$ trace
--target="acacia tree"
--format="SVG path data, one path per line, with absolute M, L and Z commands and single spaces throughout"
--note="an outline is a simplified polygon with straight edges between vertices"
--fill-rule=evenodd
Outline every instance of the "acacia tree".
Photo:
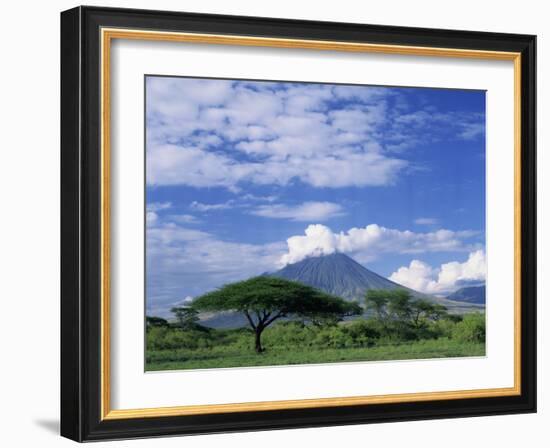
M 420 328 L 424 322 L 424 320 L 430 316 L 434 308 L 434 305 L 426 300 L 421 299 L 416 302 L 411 314 L 413 324 L 416 329 Z
M 436 321 L 449 316 L 447 312 L 447 308 L 443 305 L 431 303 L 424 299 L 420 299 L 411 303 L 411 314 L 412 322 L 415 328 L 419 328 L 424 324 L 426 320 Z
M 389 301 L 387 306 L 388 312 L 392 320 L 397 321 L 407 321 L 411 318 L 413 305 L 412 304 L 412 297 L 409 291 L 402 289 L 395 289 L 397 290 L 392 290 L 389 296 Z
M 175 316 L 182 330 L 187 330 L 195 327 L 199 319 L 197 310 L 188 306 L 183 307 L 175 307 L 170 310 Z
M 387 307 L 392 291 L 390 290 L 368 290 L 366 294 L 365 301 L 366 309 L 373 311 L 379 321 L 383 322 L 387 320 L 388 315 L 386 307 Z
M 375 314 L 378 320 L 386 324 L 390 322 L 398 322 L 410 324 L 418 330 L 427 320 L 435 321 L 448 316 L 447 308 L 441 304 L 432 303 L 427 300 L 423 299 L 414 300 L 410 292 L 404 289 L 397 289 L 393 290 L 369 290 L 366 295 L 365 302 L 367 310 L 372 310 Z
M 337 319 L 361 313 L 361 308 L 358 304 L 348 302 L 338 297 L 334 296 L 300 283 L 283 279 L 266 276 L 259 276 L 247 280 L 226 285 L 222 288 L 196 298 L 191 306 L 198 311 L 235 311 L 243 313 L 255 335 L 255 350 L 258 354 L 264 351 L 261 342 L 261 334 L 272 322 L 285 317 L 297 317 L 317 321 L 322 317 Z

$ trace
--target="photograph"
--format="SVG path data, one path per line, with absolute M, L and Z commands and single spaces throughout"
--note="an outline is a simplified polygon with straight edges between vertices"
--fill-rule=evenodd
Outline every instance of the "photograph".
M 485 321 L 498 317 L 485 314 L 486 280 L 486 90 L 237 79 L 205 78 L 146 74 L 144 78 L 145 164 L 145 371 L 150 371 L 383 361 L 486 356 Z
M 423 27 L 415 15 L 393 8 L 385 20 L 339 5 L 340 16 L 317 16 L 293 3 L 294 15 L 185 11 L 76 6 L 60 14 L 60 89 L 40 89 L 60 97 L 60 126 L 45 126 L 60 142 L 60 184 L 60 313 L 61 333 L 53 340 L 58 348 L 60 435 L 78 442 L 166 437 L 260 431 L 341 427 L 339 439 L 353 440 L 352 425 L 369 424 L 368 441 L 388 444 L 384 423 L 418 425 L 417 435 L 402 430 L 396 443 L 425 440 L 427 424 L 437 445 L 451 433 L 457 446 L 472 445 L 466 436 L 495 444 L 538 432 L 527 426 L 505 436 L 498 415 L 537 413 L 537 287 L 537 126 L 537 27 L 516 27 L 502 10 L 493 25 L 456 26 L 456 16 L 472 20 L 471 7 L 435 16 Z M 479 417 L 478 433 L 451 429 L 459 417 Z M 26 161 L 26 166 L 41 170 L 44 164 Z

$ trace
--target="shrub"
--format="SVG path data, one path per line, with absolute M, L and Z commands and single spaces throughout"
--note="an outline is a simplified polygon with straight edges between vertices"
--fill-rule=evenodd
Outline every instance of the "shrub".
M 307 328 L 303 322 L 295 321 L 287 321 L 278 323 L 265 331 L 265 345 L 270 346 L 287 347 L 308 345 L 312 338 L 315 331 L 314 327 Z
M 361 319 L 349 323 L 345 328 L 354 340 L 364 340 L 362 339 L 372 340 L 376 339 L 380 337 L 380 332 L 378 327 L 372 324 L 372 321 Z
M 146 336 L 147 346 L 149 350 L 182 349 L 187 349 L 208 348 L 212 346 L 208 333 L 197 331 L 183 331 L 178 329 L 163 327 L 152 327 L 147 330 Z
M 448 338 L 448 339 L 452 338 L 454 330 L 457 324 L 454 320 L 445 318 L 433 323 L 429 328 L 432 331 L 436 338 Z
M 452 334 L 453 339 L 464 342 L 475 342 L 479 343 L 485 341 L 486 329 L 485 318 L 484 314 L 478 313 L 472 313 L 464 316 L 463 320 L 455 325 Z

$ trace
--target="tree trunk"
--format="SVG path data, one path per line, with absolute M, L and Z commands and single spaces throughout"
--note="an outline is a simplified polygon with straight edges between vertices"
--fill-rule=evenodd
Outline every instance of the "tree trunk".
M 263 330 L 263 328 L 256 328 L 255 333 L 255 350 L 258 354 L 263 352 L 264 350 L 261 344 L 261 334 Z

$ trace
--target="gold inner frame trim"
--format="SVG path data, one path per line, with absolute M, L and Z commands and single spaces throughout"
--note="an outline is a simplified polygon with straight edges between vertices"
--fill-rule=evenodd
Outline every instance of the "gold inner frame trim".
M 101 33 L 101 237 L 101 378 L 101 420 L 195 415 L 219 413 L 315 408 L 390 403 L 511 396 L 521 395 L 521 179 L 521 53 L 448 48 L 410 46 L 296 39 L 287 39 L 207 34 L 150 31 L 134 29 L 102 28 Z M 110 52 L 112 39 L 159 41 L 220 45 L 228 45 L 368 53 L 376 53 L 433 57 L 448 57 L 513 61 L 514 65 L 514 278 L 514 387 L 502 388 L 360 396 L 253 402 L 130 409 L 111 409 L 110 324 L 110 155 L 111 148 L 110 135 L 111 118 L 110 113 Z

